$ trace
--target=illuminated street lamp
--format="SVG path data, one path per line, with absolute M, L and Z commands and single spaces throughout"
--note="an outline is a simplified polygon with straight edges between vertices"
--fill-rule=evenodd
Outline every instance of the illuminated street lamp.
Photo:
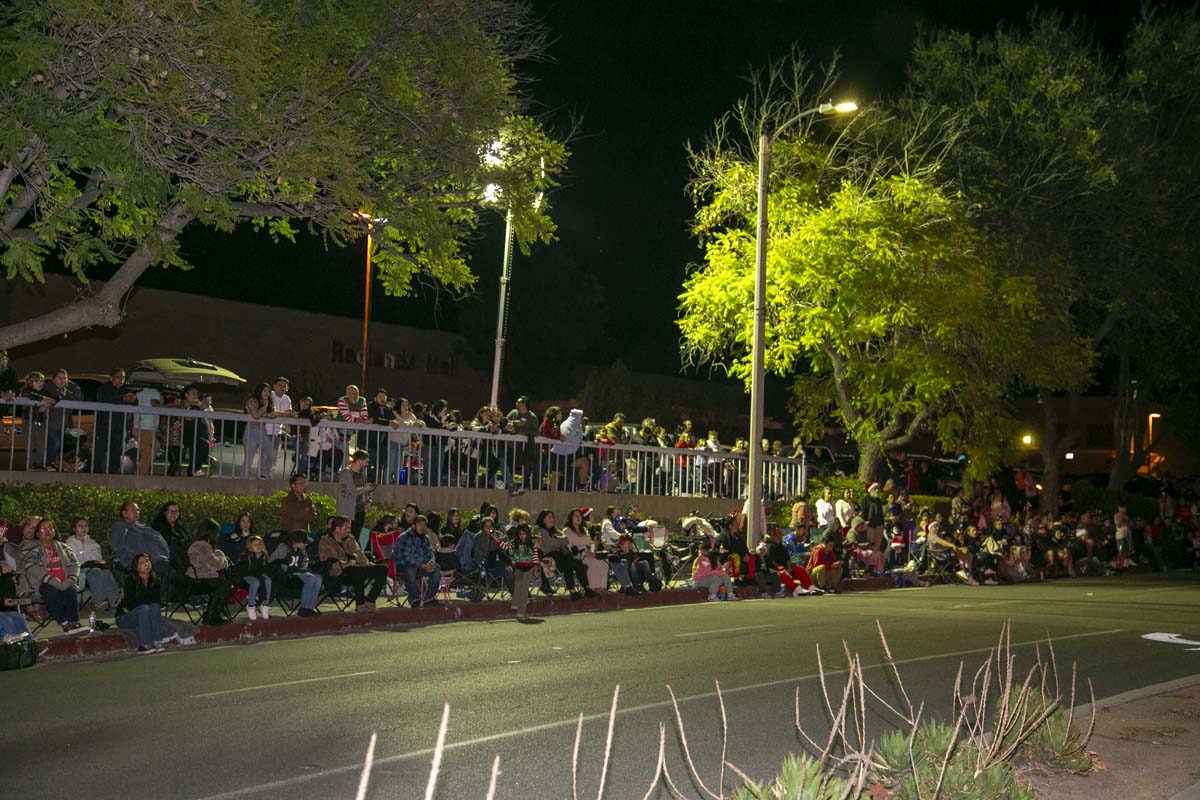
M 510 281 L 513 243 L 513 211 L 510 203 L 505 209 L 505 231 L 502 270 L 499 287 L 498 314 L 495 343 L 493 370 L 489 406 L 498 408 L 498 394 L 505 340 L 508 286 Z M 502 162 L 503 145 L 499 142 L 494 142 L 483 152 L 483 161 L 490 166 L 499 166 Z M 502 192 L 496 184 L 488 184 L 484 191 L 484 197 L 489 202 L 495 203 L 501 200 Z M 540 206 L 542 195 L 540 192 L 534 202 L 534 209 Z M 540 164 L 544 175 L 545 162 L 543 157 Z
M 1157 412 L 1152 412 L 1148 414 L 1148 438 L 1147 449 L 1151 448 L 1154 442 L 1153 431 L 1154 420 L 1161 418 L 1161 414 Z
M 371 290 L 371 255 L 375 225 L 387 223 L 387 218 L 374 217 L 365 211 L 355 211 L 352 216 L 363 224 L 366 232 L 365 283 L 363 322 L 362 339 L 361 376 L 360 391 L 364 397 L 368 391 L 366 382 L 369 352 L 369 321 Z
M 765 532 L 758 531 L 760 519 L 758 510 L 762 503 L 762 455 L 760 445 L 763 434 L 763 415 L 764 348 L 766 309 L 766 274 L 768 221 L 768 189 L 771 161 L 771 146 L 776 136 L 800 120 L 816 114 L 825 115 L 854 112 L 858 106 L 852 102 L 833 103 L 827 102 L 797 114 L 779 125 L 771 132 L 762 132 L 759 143 L 754 318 L 752 360 L 749 467 L 750 478 L 749 487 L 748 540 L 753 547 Z

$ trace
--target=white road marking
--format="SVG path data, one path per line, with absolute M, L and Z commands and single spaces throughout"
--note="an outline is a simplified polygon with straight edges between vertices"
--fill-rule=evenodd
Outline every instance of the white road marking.
M 350 764 L 202 797 L 195 800 L 231 800 L 286 788 L 314 780 L 332 777 L 361 770 L 361 763 Z M 445 744 L 444 750 L 468 748 L 497 741 L 577 725 L 579 717 L 567 719 Z M 722 689 L 723 695 L 749 691 L 818 678 L 819 674 L 814 673 L 742 686 Z M 1099 631 L 1038 639 L 1012 643 L 1012 647 L 1018 647 L 1084 638 L 1125 633 L 1125 628 Z M 982 647 L 972 649 L 921 656 L 895 661 L 896 666 L 988 652 L 994 647 Z M 419 757 L 428 757 L 434 753 L 433 747 L 376 759 L 375 764 L 382 765 Z M 671 700 L 666 700 L 618 709 L 617 714 L 631 714 L 671 706 Z M 718 695 L 713 691 L 676 698 L 679 703 L 714 698 Z M 608 711 L 584 716 L 585 722 L 608 718 Z M 888 667 L 886 661 L 863 666 L 864 671 Z M 846 670 L 827 670 L 826 676 L 845 674 Z
M 976 603 L 965 603 L 952 605 L 947 608 L 951 609 L 970 608 L 1003 605 L 1012 605 L 1023 601 L 1017 600 L 1010 601 L 1006 600 L 1004 601 L 995 601 Z
M 282 687 L 304 684 L 315 682 L 376 674 L 375 670 L 295 680 L 271 684 L 192 695 L 191 698 L 202 698 Z
M 720 628 L 702 631 L 691 632 L 674 634 L 675 637 L 685 637 L 709 635 L 719 633 L 779 627 L 774 624 L 764 624 L 762 625 L 757 625 L 734 628 Z

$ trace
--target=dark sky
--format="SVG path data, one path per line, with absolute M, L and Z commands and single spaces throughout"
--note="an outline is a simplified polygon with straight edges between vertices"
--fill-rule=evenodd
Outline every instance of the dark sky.
M 553 129 L 565 132 L 573 118 L 581 118 L 567 172 L 552 199 L 560 240 L 514 262 L 514 287 L 524 297 L 537 297 L 541 329 L 532 330 L 528 309 L 513 315 L 511 340 L 515 346 L 546 346 L 546 326 L 569 325 L 572 316 L 596 327 L 583 359 L 602 366 L 621 358 L 630 368 L 669 373 L 679 372 L 674 304 L 687 266 L 701 255 L 686 231 L 691 208 L 683 190 L 688 178 L 684 143 L 702 141 L 715 119 L 745 93 L 749 70 L 786 54 L 794 41 L 819 64 L 839 49 L 846 96 L 864 104 L 895 91 L 902 81 L 917 27 L 988 32 L 999 22 L 1019 23 L 1034 6 L 1033 2 L 981 0 L 891 2 L 784 0 L 534 0 L 534 7 L 551 34 L 550 62 L 525 65 L 533 109 Z M 197 269 L 189 273 L 156 273 L 147 283 L 281 305 L 296 305 L 353 316 L 361 314 L 361 249 L 331 253 L 313 245 L 275 245 L 262 237 L 188 234 L 184 244 Z M 413 301 L 381 300 L 372 318 L 462 330 L 487 349 L 495 317 L 494 307 L 504 229 L 498 217 L 472 245 L 472 264 L 480 279 L 477 297 L 458 303 L 442 302 L 434 315 L 429 293 Z M 1139 8 L 1137 0 L 1105 1 L 1040 4 L 1087 17 L 1099 41 L 1116 49 Z M 218 269 L 251 264 L 269 266 L 268 279 L 259 269 Z M 529 292 L 531 280 L 543 284 L 541 293 Z M 578 280 L 580 271 L 593 277 L 591 284 Z

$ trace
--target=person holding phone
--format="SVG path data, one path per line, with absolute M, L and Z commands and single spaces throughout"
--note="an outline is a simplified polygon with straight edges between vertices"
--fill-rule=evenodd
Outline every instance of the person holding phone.
M 336 514 L 353 520 L 352 530 L 356 537 L 364 524 L 366 515 L 371 503 L 371 497 L 376 487 L 367 481 L 366 469 L 369 464 L 369 454 L 362 450 L 356 450 L 351 453 L 348 465 L 338 473 L 336 503 Z

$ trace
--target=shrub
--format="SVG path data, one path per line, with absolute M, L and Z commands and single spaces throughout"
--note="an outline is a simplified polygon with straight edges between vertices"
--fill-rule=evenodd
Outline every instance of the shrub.
M 285 493 L 279 492 L 269 496 L 244 496 L 213 492 L 186 492 L 114 489 L 73 484 L 60 485 L 2 484 L 0 488 L 0 513 L 8 520 L 19 520 L 29 516 L 49 517 L 64 536 L 74 516 L 84 516 L 91 522 L 91 534 L 102 546 L 107 544 L 107 532 L 112 522 L 118 518 L 120 506 L 129 498 L 140 504 L 143 521 L 149 524 L 165 501 L 175 501 L 181 506 L 181 522 L 190 529 L 205 518 L 211 518 L 222 524 L 231 523 L 244 511 L 250 514 L 258 531 L 270 531 L 278 528 L 280 502 Z M 312 493 L 318 526 L 334 513 L 335 504 L 332 498 Z M 374 504 L 370 518 L 386 513 L 400 513 L 397 509 Z
M 1075 509 L 1080 512 L 1087 510 L 1099 510 L 1110 516 L 1114 514 L 1119 504 L 1125 504 L 1131 516 L 1139 517 L 1149 522 L 1158 514 L 1157 501 L 1153 498 L 1122 492 L 1111 491 L 1106 488 L 1098 486 L 1089 479 L 1083 479 L 1072 483 L 1072 495 Z

